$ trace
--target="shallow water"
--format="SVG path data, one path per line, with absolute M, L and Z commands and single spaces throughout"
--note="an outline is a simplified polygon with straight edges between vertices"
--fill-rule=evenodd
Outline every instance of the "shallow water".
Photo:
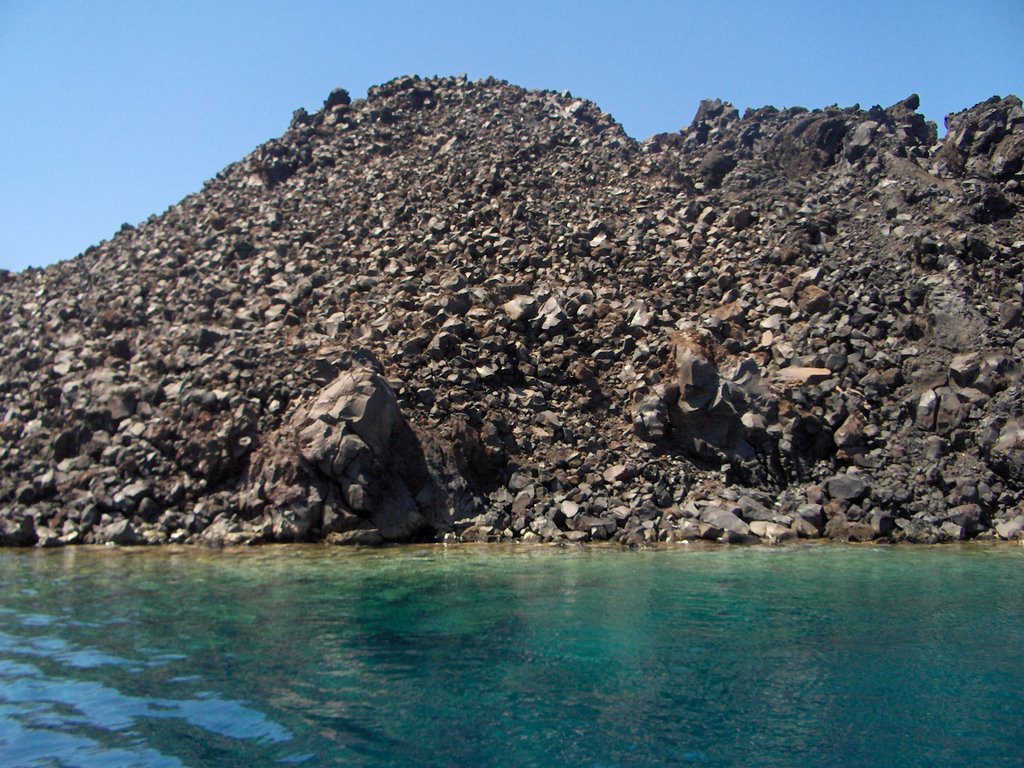
M 223 552 L 127 550 L 0 551 L 0 766 L 667 766 L 1020 766 L 1024 761 L 1024 550 L 1019 547 L 880 548 L 816 546 L 645 552 L 508 548 L 424 548 L 359 552 L 318 547 L 275 547 Z

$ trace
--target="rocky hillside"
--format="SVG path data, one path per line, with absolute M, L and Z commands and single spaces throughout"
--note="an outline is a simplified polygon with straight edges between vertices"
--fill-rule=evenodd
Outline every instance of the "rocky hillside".
M 526 91 L 499 81 L 404 78 L 371 90 L 364 101 L 335 90 L 318 113 L 295 112 L 291 127 L 163 214 L 53 268 L 0 276 L 0 310 L 7 339 L 0 363 L 0 544 L 318 541 L 345 543 L 446 539 L 611 540 L 635 545 L 700 538 L 775 541 L 796 536 L 929 542 L 977 537 L 1019 538 L 1024 527 L 1024 416 L 1020 380 L 1024 243 L 1024 112 L 1018 97 L 995 98 L 948 118 L 945 140 L 917 112 L 916 96 L 890 107 L 738 111 L 722 102 L 704 102 L 689 128 L 637 143 L 593 103 L 564 94 Z

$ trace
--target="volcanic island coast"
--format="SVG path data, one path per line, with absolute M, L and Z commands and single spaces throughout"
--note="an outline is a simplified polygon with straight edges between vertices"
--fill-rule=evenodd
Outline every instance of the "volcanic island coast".
M 891 106 L 738 110 L 722 101 L 704 101 L 689 127 L 637 142 L 595 104 L 565 92 L 530 91 L 493 79 L 401 77 L 356 100 L 336 89 L 315 114 L 297 110 L 288 129 L 165 211 L 54 267 L 0 274 L 0 309 L 6 339 L 0 363 L 0 545 L 207 544 L 312 541 L 362 545 L 434 541 L 611 542 L 635 547 L 696 540 L 773 543 L 798 538 L 926 543 L 1024 537 L 1024 419 L 1021 380 L 1024 249 L 1024 110 L 1017 96 L 996 97 L 947 118 L 945 137 L 919 113 L 916 95 Z

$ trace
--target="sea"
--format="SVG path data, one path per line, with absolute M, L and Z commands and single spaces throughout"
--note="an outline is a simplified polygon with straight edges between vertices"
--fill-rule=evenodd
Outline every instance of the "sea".
M 800 544 L 780 547 L 679 547 L 647 551 L 491 545 L 422 546 L 358 550 L 305 545 L 209 550 L 164 548 L 0 550 L 0 766 L 92 767 L 269 766 L 516 766 L 598 768 L 637 766 L 876 766 L 966 768 L 1024 765 L 1024 546 L 985 544 L 919 547 Z

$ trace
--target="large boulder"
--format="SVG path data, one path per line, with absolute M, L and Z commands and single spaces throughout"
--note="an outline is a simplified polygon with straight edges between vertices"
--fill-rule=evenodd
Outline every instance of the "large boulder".
M 343 372 L 318 394 L 309 405 L 298 410 L 291 420 L 291 426 L 298 435 L 299 450 L 304 460 L 318 467 L 325 475 L 341 481 L 352 468 L 368 458 L 387 459 L 393 431 L 403 420 L 393 390 L 382 376 L 368 369 Z
M 447 498 L 426 461 L 419 439 L 404 419 L 391 386 L 376 369 L 358 365 L 340 373 L 306 403 L 297 408 L 290 419 L 255 454 L 236 500 L 243 518 L 254 521 L 254 529 L 270 540 L 293 541 L 326 538 L 336 543 L 359 543 L 414 540 L 448 528 Z

